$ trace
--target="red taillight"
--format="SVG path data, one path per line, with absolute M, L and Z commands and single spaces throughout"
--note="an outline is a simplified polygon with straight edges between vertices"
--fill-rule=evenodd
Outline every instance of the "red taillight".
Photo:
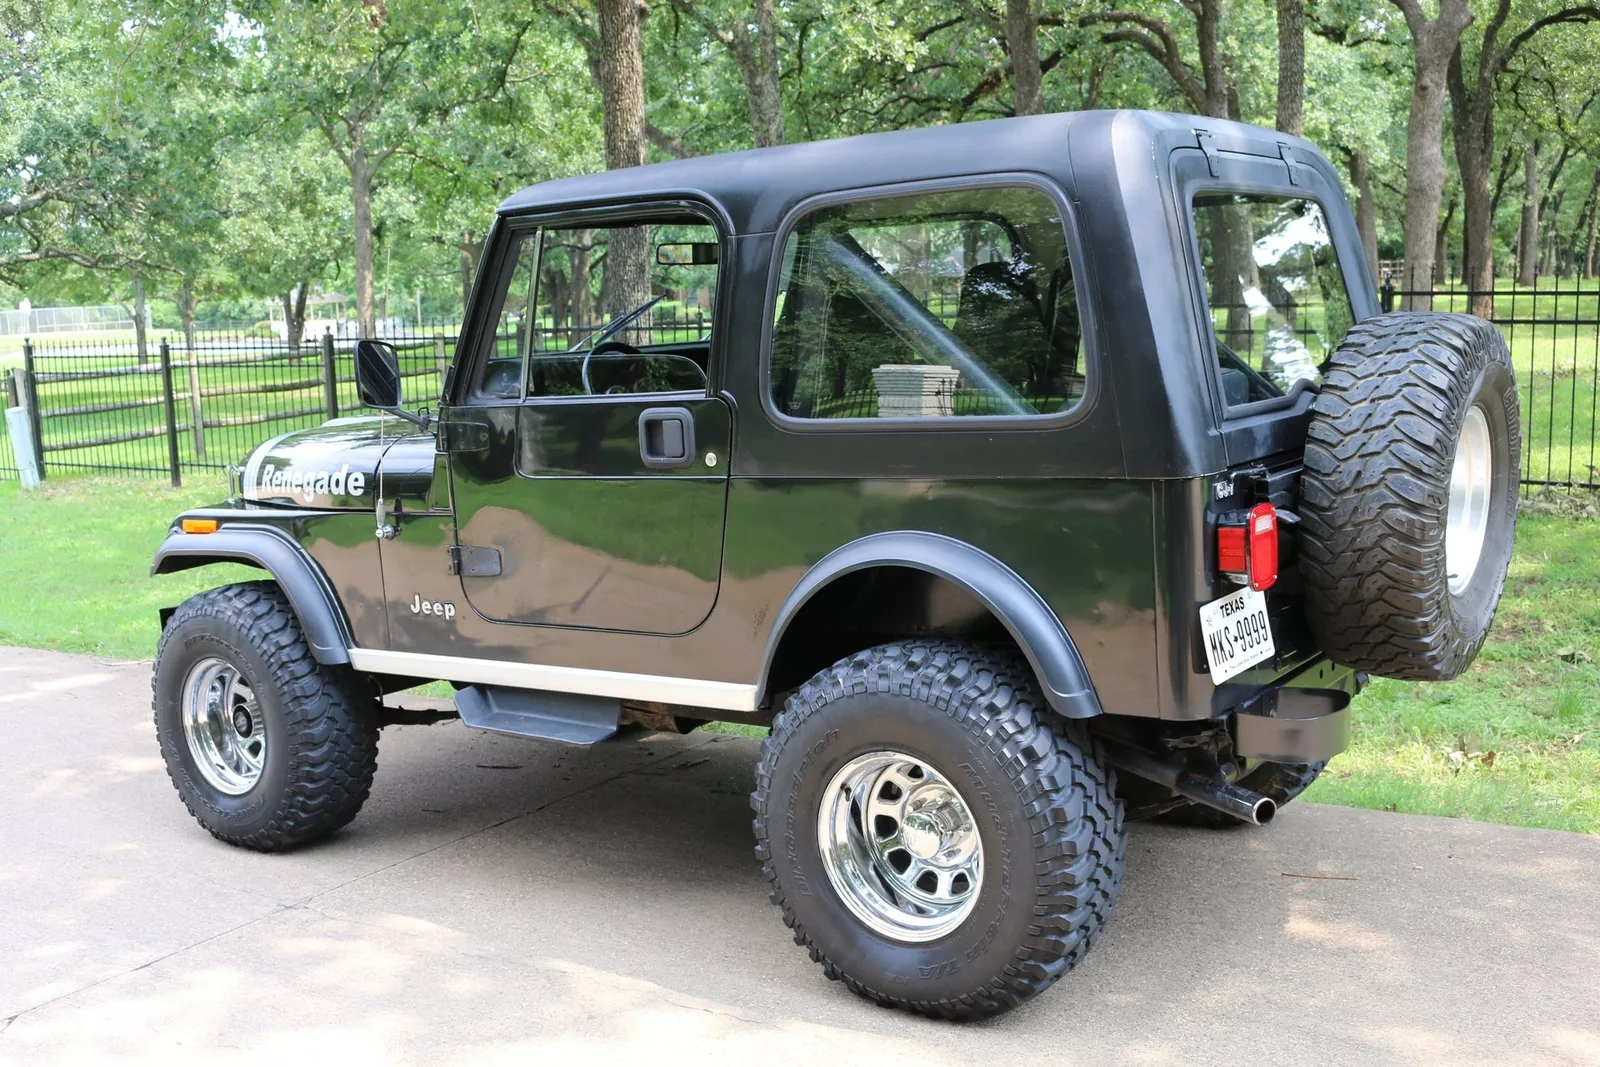
M 1278 576 L 1278 536 L 1276 510 L 1270 503 L 1261 503 L 1250 510 L 1248 522 L 1248 571 L 1251 588 L 1259 591 L 1267 589 L 1274 584 Z
M 1238 577 L 1258 591 L 1271 587 L 1277 579 L 1279 555 L 1276 511 L 1272 504 L 1262 503 L 1251 509 L 1243 525 L 1220 525 L 1217 531 L 1218 570 Z
M 1218 567 L 1220 571 L 1244 575 L 1247 569 L 1246 528 L 1239 526 L 1220 526 L 1217 531 L 1218 543 Z

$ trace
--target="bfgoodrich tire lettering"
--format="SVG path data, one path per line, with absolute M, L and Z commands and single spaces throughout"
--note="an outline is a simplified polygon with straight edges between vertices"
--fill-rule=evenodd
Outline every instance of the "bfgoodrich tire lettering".
M 1121 883 L 1125 843 L 1121 803 L 1114 797 L 1112 773 L 1096 756 L 1083 726 L 1050 716 L 1025 665 L 1010 656 L 948 643 L 906 644 L 866 650 L 819 673 L 791 697 L 764 745 L 753 800 L 758 857 L 785 922 L 827 975 L 878 1003 L 949 1018 L 981 1017 L 1007 1010 L 1050 986 L 1088 951 L 1112 914 Z M 818 845 L 817 816 L 824 787 L 851 759 L 880 748 L 909 753 L 949 776 L 978 817 L 984 858 L 977 904 L 957 929 L 935 941 L 912 943 L 875 934 L 852 913 L 830 882 Z
M 1518 403 L 1508 349 L 1496 328 L 1479 318 L 1455 314 L 1397 313 L 1373 318 L 1355 327 L 1332 358 L 1308 430 L 1300 507 L 1303 520 L 1301 569 L 1306 585 L 1308 618 L 1322 648 L 1337 662 L 1383 676 L 1417 681 L 1455 678 L 1471 663 L 1486 637 L 1508 568 L 1516 517 L 1520 451 Z M 1463 425 L 1474 408 L 1482 414 L 1492 448 L 1491 479 L 1483 543 L 1469 578 L 1457 575 L 1454 593 L 1445 547 L 1452 472 Z
M 175 611 L 162 635 L 153 672 L 153 706 L 156 731 L 168 773 L 186 807 L 201 825 L 222 841 L 262 851 L 280 850 L 324 838 L 353 819 L 368 795 L 375 771 L 378 729 L 366 693 L 348 667 L 321 665 L 313 658 L 291 606 L 275 582 L 254 582 L 221 587 L 193 597 Z M 181 722 L 184 682 L 196 664 L 220 659 L 239 672 L 254 694 L 267 737 L 265 761 L 253 786 L 238 796 L 217 789 L 199 768 Z

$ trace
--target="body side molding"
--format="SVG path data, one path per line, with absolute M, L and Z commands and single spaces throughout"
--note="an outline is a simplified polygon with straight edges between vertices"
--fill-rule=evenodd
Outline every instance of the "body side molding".
M 1061 621 L 1033 588 L 1011 568 L 983 550 L 944 535 L 920 531 L 890 531 L 862 537 L 829 553 L 806 573 L 779 609 L 763 655 L 758 700 L 766 700 L 769 672 L 788 626 L 812 596 L 836 578 L 875 566 L 899 566 L 931 573 L 966 589 L 998 619 L 1021 648 L 1053 709 L 1068 718 L 1089 718 L 1103 711 L 1084 663 Z
M 321 569 L 287 534 L 271 526 L 228 522 L 212 534 L 171 533 L 157 550 L 151 568 L 150 575 L 166 574 L 218 562 L 243 562 L 262 567 L 274 577 L 292 604 L 315 659 L 322 664 L 340 664 L 350 662 L 349 648 L 355 643 L 339 602 Z
M 748 712 L 756 710 L 756 686 L 742 683 L 609 671 L 603 670 L 351 647 L 348 654 L 354 669 L 379 674 L 395 674 L 483 685 L 665 703 L 727 711 Z

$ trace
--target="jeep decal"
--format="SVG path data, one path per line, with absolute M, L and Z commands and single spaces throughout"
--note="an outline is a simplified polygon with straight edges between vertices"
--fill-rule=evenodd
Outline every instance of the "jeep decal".
M 415 593 L 411 602 L 407 605 L 410 611 L 415 614 L 439 616 L 448 621 L 454 619 L 456 610 L 453 601 L 431 601 L 425 600 Z

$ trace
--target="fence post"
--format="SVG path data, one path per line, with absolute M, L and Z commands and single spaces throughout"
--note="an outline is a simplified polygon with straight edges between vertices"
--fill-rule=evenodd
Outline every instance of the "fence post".
M 181 487 L 181 476 L 175 399 L 172 374 L 170 343 L 164 338 L 159 347 L 170 469 L 171 473 L 171 484 L 175 487 Z
M 327 418 L 331 420 L 339 417 L 338 388 L 334 340 L 331 331 L 326 331 L 322 339 L 322 357 L 325 403 Z
M 25 338 L 23 345 L 24 363 L 21 382 L 22 404 L 27 410 L 39 476 L 42 481 L 46 478 L 45 454 L 42 445 L 42 417 L 39 406 L 36 373 L 34 363 L 34 348 L 30 339 Z
M 1394 309 L 1395 288 L 1390 276 L 1386 273 L 1380 291 L 1380 300 L 1381 310 L 1385 313 L 1391 313 Z
M 6 400 L 5 407 L 10 408 L 18 408 L 22 406 L 21 370 L 3 376 L 6 393 Z
M 205 460 L 206 454 L 200 382 L 197 351 L 191 347 L 186 347 L 187 374 L 189 386 L 189 402 L 191 418 L 191 435 L 196 458 L 199 462 Z

